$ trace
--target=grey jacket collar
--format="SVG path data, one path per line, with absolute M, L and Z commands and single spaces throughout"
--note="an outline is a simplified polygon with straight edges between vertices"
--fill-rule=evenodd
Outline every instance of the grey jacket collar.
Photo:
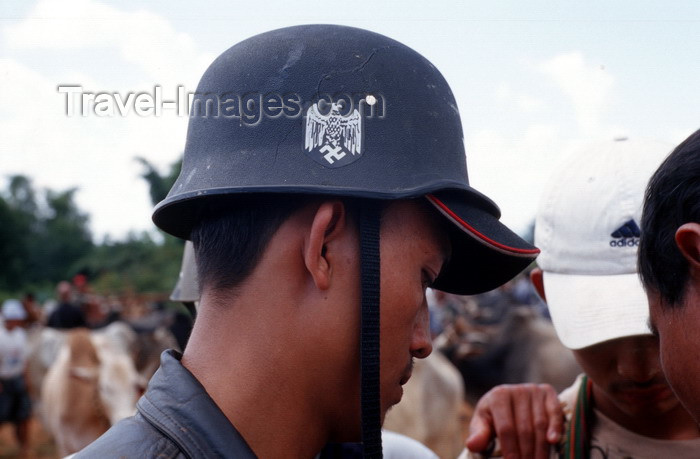
M 240 458 L 257 458 L 253 452 L 239 433 L 209 396 L 204 388 L 194 376 L 180 363 L 181 355 L 178 351 L 168 350 L 161 355 L 161 365 L 150 381 L 148 389 L 137 405 L 137 409 L 145 419 L 179 446 L 184 453 L 191 458 L 235 457 Z

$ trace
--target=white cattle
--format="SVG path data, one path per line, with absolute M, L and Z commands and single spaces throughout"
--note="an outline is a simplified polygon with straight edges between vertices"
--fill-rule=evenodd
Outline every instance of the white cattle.
M 65 340 L 65 332 L 51 328 L 46 327 L 30 329 L 29 334 L 29 352 L 27 364 L 28 384 L 30 394 L 35 412 L 40 412 L 40 394 L 42 383 L 48 370 L 56 359 L 58 352 Z
M 400 433 L 421 442 L 442 458 L 455 458 L 463 448 L 462 423 L 461 415 L 464 402 L 464 384 L 460 373 L 448 359 L 438 351 L 434 351 L 428 358 L 415 361 L 412 377 L 404 387 L 404 394 L 401 402 L 391 409 L 387 415 L 383 427 L 388 430 Z
M 79 451 L 98 437 L 119 420 L 134 414 L 136 402 L 143 389 L 143 381 L 134 368 L 133 361 L 120 344 L 116 344 L 105 334 L 91 334 L 85 329 L 74 329 L 66 333 L 65 341 L 60 347 L 55 361 L 51 366 L 42 384 L 41 397 L 43 416 L 47 428 L 55 438 L 59 452 L 63 456 Z

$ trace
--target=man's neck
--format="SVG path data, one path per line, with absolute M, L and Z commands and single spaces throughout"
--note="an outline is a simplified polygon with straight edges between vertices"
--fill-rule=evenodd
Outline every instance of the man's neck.
M 595 409 L 622 427 L 639 435 L 662 440 L 683 440 L 700 438 L 700 431 L 698 425 L 680 403 L 667 411 L 663 412 L 650 411 L 646 413 L 629 414 L 617 407 L 601 389 L 593 384 L 593 397 Z
M 258 457 L 271 457 L 310 458 L 320 451 L 328 437 L 327 427 L 322 415 L 310 410 L 318 407 L 309 401 L 308 386 L 299 373 L 304 366 L 295 356 L 294 349 L 282 349 L 271 347 L 267 343 L 282 342 L 279 338 L 265 335 L 276 331 L 265 331 L 253 326 L 246 328 L 232 326 L 224 332 L 216 326 L 206 327 L 212 318 L 200 317 L 183 356 L 182 363 L 199 381 L 229 420 L 240 433 Z M 230 318 L 216 317 L 221 322 L 234 323 Z

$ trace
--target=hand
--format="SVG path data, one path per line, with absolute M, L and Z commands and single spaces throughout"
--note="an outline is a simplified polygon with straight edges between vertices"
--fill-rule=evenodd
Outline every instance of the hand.
M 499 438 L 503 457 L 541 458 L 545 459 L 549 457 L 550 446 L 559 442 L 563 431 L 564 415 L 554 387 L 547 384 L 498 385 L 482 397 L 477 404 L 470 425 L 470 435 L 466 442 L 467 448 L 473 452 L 481 452 L 487 448 L 495 436 Z

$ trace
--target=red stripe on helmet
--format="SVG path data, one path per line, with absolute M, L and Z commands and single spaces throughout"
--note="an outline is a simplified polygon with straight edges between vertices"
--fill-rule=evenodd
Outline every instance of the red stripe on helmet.
M 466 222 L 435 196 L 431 194 L 425 195 L 430 201 L 436 205 L 457 223 L 462 226 L 471 233 L 484 241 L 488 244 L 506 251 L 526 255 L 535 255 L 541 252 L 539 249 L 522 249 L 508 246 L 495 241 L 477 230 Z

